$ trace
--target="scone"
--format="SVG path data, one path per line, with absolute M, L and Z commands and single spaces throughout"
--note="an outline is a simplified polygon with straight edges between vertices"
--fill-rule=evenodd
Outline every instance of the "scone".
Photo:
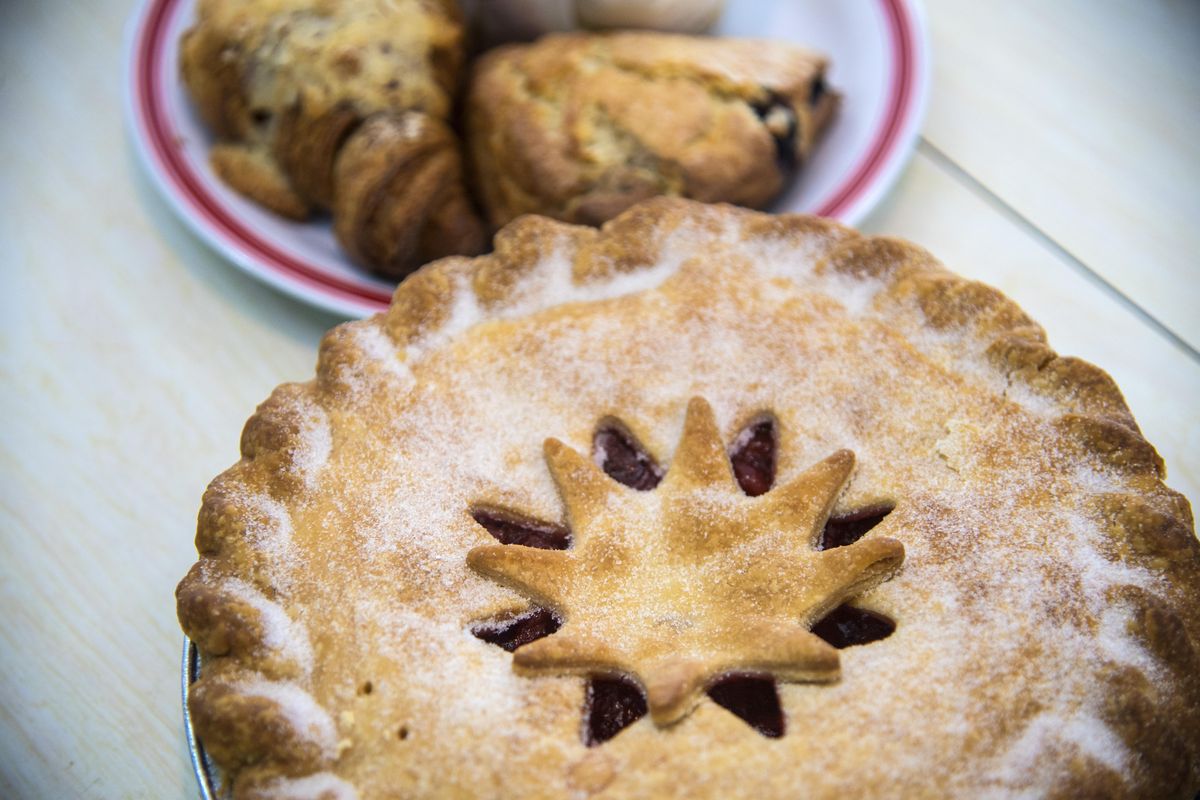
M 318 210 L 331 210 L 338 239 L 353 258 L 378 272 L 399 277 L 427 260 L 447 255 L 480 253 L 485 243 L 481 223 L 466 194 L 458 139 L 448 125 L 463 62 L 462 24 L 454 0 L 271 0 L 249 3 L 239 0 L 200 0 L 194 25 L 183 37 L 179 54 L 183 79 L 201 115 L 219 139 L 210 156 L 215 171 L 235 189 L 282 215 L 301 220 Z
M 241 461 L 214 481 L 205 495 L 196 536 L 201 559 L 178 587 L 179 618 L 205 659 L 189 703 L 196 731 L 239 797 L 786 798 L 1034 797 L 1191 798 L 1200 783 L 1200 556 L 1188 501 L 1164 485 L 1161 459 L 1141 435 L 1114 382 L 1100 369 L 1050 350 L 1039 327 L 996 290 L 952 275 L 915 245 L 859 235 L 830 221 L 659 199 L 632 209 L 598 231 L 529 216 L 502 230 L 494 255 L 429 264 L 400 285 L 388 313 L 333 329 L 322 343 L 315 380 L 280 387 L 245 426 Z
M 510 41 L 530 41 L 550 32 L 579 29 L 643 29 L 702 34 L 713 26 L 724 9 L 726 0 L 604 0 L 460 0 L 460 5 L 471 22 L 473 38 L 487 47 Z
M 476 189 L 491 224 L 498 227 L 524 213 L 537 213 L 573 223 L 600 224 L 640 201 L 659 194 L 763 208 L 781 191 L 797 166 L 804 162 L 835 112 L 838 96 L 825 84 L 826 57 L 782 42 L 705 38 L 661 33 L 629 32 L 608 34 L 556 34 L 529 45 L 511 45 L 486 53 L 474 66 L 467 106 L 469 148 Z

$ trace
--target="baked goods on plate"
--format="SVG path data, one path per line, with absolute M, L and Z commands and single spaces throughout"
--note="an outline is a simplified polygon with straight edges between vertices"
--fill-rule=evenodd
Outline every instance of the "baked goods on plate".
M 810 153 L 835 112 L 839 96 L 826 85 L 827 57 L 785 42 L 699 37 L 643 32 L 608 34 L 557 34 L 528 45 L 511 45 L 488 52 L 475 63 L 467 104 L 468 141 L 474 184 L 491 223 L 498 227 L 525 213 L 538 213 L 575 223 L 600 224 L 642 200 L 661 194 L 761 208 L 772 202 Z
M 532 40 L 546 33 L 573 30 L 578 28 L 599 29 L 645 29 L 692 33 L 702 33 L 710 29 L 724 10 L 724 0 L 576 0 L 459 0 L 471 22 L 475 35 L 486 45 L 509 41 Z
M 180 72 L 180 42 L 197 21 L 197 0 L 141 0 L 130 21 L 125 82 L 129 129 L 148 176 L 169 207 L 201 239 L 237 267 L 299 299 L 350 316 L 364 316 L 386 308 L 396 282 L 371 273 L 353 261 L 335 237 L 329 218 L 321 214 L 298 222 L 279 215 L 233 190 L 213 169 L 210 150 L 222 140 L 201 117 Z M 916 141 L 928 92 L 928 39 L 920 6 L 913 0 L 877 4 L 776 2 L 768 19 L 756 1 L 730 2 L 712 34 L 719 37 L 770 38 L 826 52 L 835 70 L 828 81 L 843 95 L 839 110 L 814 154 L 772 207 L 776 211 L 816 213 L 854 224 L 876 205 L 900 173 Z M 380 8 L 408 8 L 408 4 L 382 4 Z
M 1187 500 L 1163 485 L 1162 465 L 1104 371 L 1050 350 L 1039 327 L 996 290 L 955 277 L 913 244 L 862 236 L 831 222 L 657 198 L 594 230 L 527 216 L 501 231 L 494 255 L 438 261 L 405 280 L 387 313 L 328 333 L 313 381 L 280 387 L 245 426 L 241 461 L 210 485 L 196 532 L 200 559 L 178 588 L 179 619 L 206 659 L 190 701 L 195 729 L 239 796 L 757 797 L 931 796 L 1190 797 L 1200 782 L 1200 556 Z
M 211 152 L 212 169 L 233 188 L 279 214 L 301 221 L 319 210 L 332 211 L 337 240 L 356 261 L 380 273 L 399 277 L 427 260 L 451 254 L 480 252 L 484 244 L 482 229 L 465 191 L 457 137 L 448 125 L 463 61 L 462 23 L 454 0 L 340 0 L 336 3 L 298 0 L 246 3 L 239 0 L 202 0 L 180 47 L 180 72 L 197 108 L 218 139 Z

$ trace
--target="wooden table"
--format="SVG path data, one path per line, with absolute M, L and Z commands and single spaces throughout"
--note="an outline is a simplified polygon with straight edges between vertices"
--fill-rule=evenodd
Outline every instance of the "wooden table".
M 164 206 L 139 169 L 122 125 L 120 85 L 123 27 L 130 0 L 5 0 L 0 9 L 0 377 L 0 797 L 193 797 L 197 793 L 182 736 L 179 697 L 180 636 L 171 593 L 194 558 L 191 540 L 200 495 L 208 480 L 237 458 L 238 431 L 250 411 L 278 383 L 310 376 L 318 338 L 338 319 L 292 301 L 228 266 L 185 230 Z M 1200 47 L 1200 4 L 1181 2 L 928 0 L 935 65 L 932 105 L 919 148 L 899 185 L 863 228 L 916 239 L 957 271 L 1001 287 L 1045 326 L 1056 349 L 1097 362 L 1115 375 L 1146 434 L 1167 460 L 1171 486 L 1200 499 Z

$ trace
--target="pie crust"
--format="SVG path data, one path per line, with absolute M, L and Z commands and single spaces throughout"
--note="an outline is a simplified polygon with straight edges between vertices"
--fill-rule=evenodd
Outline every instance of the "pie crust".
M 1039 327 L 995 289 L 950 274 L 922 249 L 894 239 L 865 237 L 829 221 L 659 198 L 630 210 L 598 231 L 526 216 L 501 231 L 493 255 L 436 261 L 402 282 L 387 313 L 334 328 L 322 342 L 315 380 L 279 387 L 246 424 L 240 461 L 209 486 L 198 518 L 197 563 L 177 589 L 179 619 L 205 660 L 190 697 L 195 730 L 239 797 L 796 797 L 912 797 L 1007 796 L 1191 798 L 1200 782 L 1200 553 L 1187 500 L 1163 485 L 1163 462 L 1140 434 L 1113 380 L 1093 365 L 1053 353 Z M 776 687 L 782 729 L 739 719 L 736 680 Z M 858 646 L 831 645 L 847 600 L 892 635 Z M 598 736 L 585 711 L 616 697 L 633 724 Z M 501 631 L 545 624 L 550 634 L 509 651 Z M 613 468 L 629 441 L 645 449 Z

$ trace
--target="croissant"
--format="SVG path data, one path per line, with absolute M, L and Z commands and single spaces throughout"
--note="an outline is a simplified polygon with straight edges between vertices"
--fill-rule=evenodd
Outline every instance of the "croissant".
M 385 275 L 401 277 L 424 262 L 450 254 L 478 254 L 485 245 L 483 227 L 467 195 L 458 139 L 448 124 L 463 65 L 463 23 L 454 0 L 268 0 L 249 4 L 238 0 L 200 0 L 195 24 L 181 39 L 181 74 L 198 110 L 218 139 L 210 154 L 213 170 L 234 189 L 282 216 L 302 220 L 319 211 L 332 211 L 335 232 L 343 248 L 359 263 Z

